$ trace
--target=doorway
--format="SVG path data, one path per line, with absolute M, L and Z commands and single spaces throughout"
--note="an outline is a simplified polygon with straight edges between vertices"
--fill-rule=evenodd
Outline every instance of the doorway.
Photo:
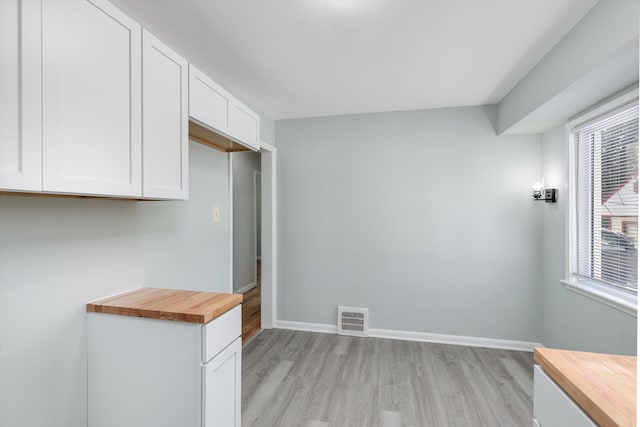
M 233 229 L 232 233 L 233 245 L 232 254 L 233 276 L 233 293 L 243 294 L 242 323 L 243 343 L 260 331 L 261 306 L 258 257 L 259 251 L 258 226 L 260 222 L 260 208 L 258 204 L 259 200 L 260 188 L 257 187 L 261 166 L 261 152 L 237 152 L 231 154 L 232 174 L 232 201 Z
M 232 274 L 231 285 L 233 293 L 243 293 L 243 317 L 242 326 L 243 344 L 263 329 L 273 327 L 275 267 L 275 147 L 262 143 L 260 153 L 246 152 L 234 153 L 230 154 L 230 192 L 232 212 L 231 239 L 231 268 Z

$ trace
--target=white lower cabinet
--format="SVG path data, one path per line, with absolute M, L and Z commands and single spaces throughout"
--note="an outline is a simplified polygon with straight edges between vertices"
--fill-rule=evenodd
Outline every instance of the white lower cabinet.
M 232 344 L 203 366 L 204 396 L 205 407 L 203 413 L 204 419 L 203 426 L 208 427 L 228 426 L 239 427 L 241 410 L 240 404 L 241 400 L 241 338 L 237 338 Z
M 88 313 L 88 427 L 123 427 L 142 426 L 165 427 L 240 427 L 241 381 L 241 307 L 239 305 L 206 324 L 151 319 L 99 313 Z
M 539 365 L 534 365 L 534 427 L 596 427 L 596 425 L 568 395 L 545 373 Z

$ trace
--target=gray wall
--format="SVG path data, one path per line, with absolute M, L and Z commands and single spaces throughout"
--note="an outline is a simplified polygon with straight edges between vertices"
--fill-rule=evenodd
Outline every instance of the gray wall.
M 140 215 L 142 226 L 144 249 L 144 277 L 145 283 L 160 287 L 230 292 L 231 286 L 230 265 L 229 180 L 229 164 L 228 155 L 196 143 L 190 142 L 190 165 L 189 176 L 190 194 L 188 202 L 150 202 L 140 203 Z M 220 207 L 220 223 L 213 223 L 213 207 Z
M 254 170 L 261 171 L 261 158 L 259 153 L 249 152 L 232 153 L 233 197 L 233 288 L 234 292 L 242 288 L 255 283 L 256 265 L 256 240 L 256 229 L 254 221 Z
M 559 281 L 565 277 L 565 254 L 567 175 L 566 142 L 564 125 L 543 134 L 542 155 L 543 174 L 546 186 L 559 188 L 559 198 L 556 204 L 541 204 L 543 223 L 543 242 L 541 255 L 543 268 L 542 284 L 544 298 L 543 307 L 543 343 L 548 347 L 571 349 L 585 351 L 635 355 L 637 338 L 637 318 L 566 289 Z
M 275 121 L 264 114 L 259 112 L 257 109 L 253 109 L 260 115 L 260 136 L 261 140 L 270 144 L 276 145 L 275 132 Z
M 139 286 L 153 286 L 228 292 L 230 288 L 228 174 L 228 155 L 192 143 L 190 147 L 190 200 L 186 202 L 143 202 L 111 200 L 0 196 L 0 426 L 75 427 L 86 426 L 86 302 Z M 212 206 L 220 206 L 222 216 L 220 224 L 212 224 Z
M 278 320 L 335 324 L 337 305 L 369 307 L 371 328 L 377 328 L 540 342 L 542 334 L 540 274 L 541 212 L 530 200 L 531 183 L 540 175 L 540 136 L 497 137 L 492 124 L 496 107 L 461 108 L 276 121 L 276 136 L 278 143 Z

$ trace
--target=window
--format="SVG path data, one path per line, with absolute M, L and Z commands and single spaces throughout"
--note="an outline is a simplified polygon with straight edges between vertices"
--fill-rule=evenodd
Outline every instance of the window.
M 627 99 L 627 103 L 605 113 L 570 126 L 571 174 L 570 182 L 572 199 L 570 207 L 570 282 L 593 288 L 599 292 L 618 298 L 637 301 L 638 262 L 638 100 L 629 103 Z

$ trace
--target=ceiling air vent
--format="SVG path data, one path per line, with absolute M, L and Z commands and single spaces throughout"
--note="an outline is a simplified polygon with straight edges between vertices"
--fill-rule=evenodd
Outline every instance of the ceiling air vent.
M 344 307 L 339 305 L 338 310 L 338 335 L 345 335 L 363 337 L 368 337 L 368 309 L 364 308 Z

